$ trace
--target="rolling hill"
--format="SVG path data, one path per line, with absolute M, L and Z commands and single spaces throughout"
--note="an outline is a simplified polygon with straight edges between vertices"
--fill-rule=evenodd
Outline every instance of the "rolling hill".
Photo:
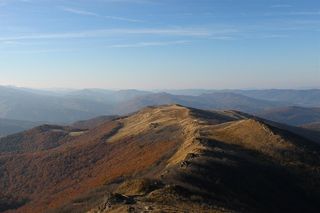
M 15 145 L 8 149 L 1 148 L 0 156 L 0 209 L 15 212 L 139 212 L 147 211 L 188 212 L 319 212 L 320 186 L 320 145 L 277 126 L 274 126 L 259 118 L 235 111 L 207 111 L 175 105 L 166 105 L 157 107 L 148 107 L 130 115 L 105 122 L 89 130 L 84 131 L 68 127 L 50 126 L 42 126 L 15 136 L 6 137 L 0 143 L 10 144 L 13 137 L 17 138 Z M 46 139 L 48 135 L 51 142 Z

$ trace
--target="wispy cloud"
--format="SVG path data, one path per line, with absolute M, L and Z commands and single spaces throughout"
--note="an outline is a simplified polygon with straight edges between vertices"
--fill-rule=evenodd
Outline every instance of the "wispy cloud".
M 320 10 L 317 10 L 313 11 L 299 11 L 283 12 L 273 12 L 267 13 L 264 15 L 269 16 L 316 16 L 320 15 Z
M 119 44 L 111 45 L 108 47 L 117 48 L 128 48 L 145 47 L 163 46 L 178 45 L 180 45 L 190 43 L 190 41 L 184 40 L 180 40 L 178 41 L 167 41 L 147 42 L 142 42 L 131 44 Z
M 146 4 L 155 3 L 158 1 L 152 0 L 100 0 L 104 2 L 115 3 L 131 3 L 142 4 Z
M 68 12 L 74 14 L 86 16 L 90 16 L 103 18 L 117 20 L 121 21 L 134 22 L 142 22 L 142 20 L 135 19 L 123 17 L 115 16 L 108 16 L 100 15 L 100 14 L 89 11 L 79 9 L 75 8 L 65 7 L 60 7 L 63 11 Z
M 236 38 L 232 36 L 213 36 L 208 39 L 215 40 L 235 40 Z
M 83 10 L 73 8 L 65 7 L 61 7 L 61 8 L 63 11 L 75 14 L 89 16 L 95 16 L 99 17 L 99 15 L 95 13 Z
M 47 45 L 48 43 L 49 42 L 33 41 L 32 42 L 30 41 L 12 40 L 7 40 L 5 41 L 0 41 L 0 47 L 7 46 L 20 46 L 18 47 L 23 46 L 27 46 L 31 47 L 30 46 L 34 47 L 36 46 Z
M 16 41 L 11 41 L 7 40 L 9 41 L 2 41 L 0 44 L 9 45 L 24 45 L 25 43 L 24 42 Z
M 289 36 L 288 35 L 278 34 L 271 34 L 267 35 L 264 35 L 259 38 L 266 39 L 276 39 L 280 38 L 280 39 L 284 38 L 288 38 Z
M 73 49 L 36 49 L 34 50 L 16 50 L 10 51 L 6 50 L 5 52 L 0 51 L 0 53 L 4 53 L 9 54 L 7 53 L 16 54 L 37 54 L 54 53 L 71 52 L 75 52 L 79 50 Z
M 197 29 L 188 29 L 178 28 L 174 29 L 168 28 L 142 28 L 140 29 L 109 29 L 95 30 L 76 32 L 55 33 L 39 34 L 30 34 L 15 36 L 4 37 L 0 37 L 0 41 L 7 41 L 30 40 L 53 39 L 66 39 L 89 38 L 104 37 L 117 36 L 144 35 L 154 35 L 169 36 L 192 37 L 207 37 L 212 35 L 221 34 L 225 34 L 233 30 L 224 30 L 212 31 Z
M 320 15 L 320 10 L 316 11 L 303 11 L 291 12 L 287 14 L 289 15 Z

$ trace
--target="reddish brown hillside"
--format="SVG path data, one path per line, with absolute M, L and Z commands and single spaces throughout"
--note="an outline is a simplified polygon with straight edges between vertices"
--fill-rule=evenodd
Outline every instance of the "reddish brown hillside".
M 59 146 L 71 140 L 73 135 L 84 133 L 81 129 L 72 128 L 53 125 L 43 125 L 38 127 L 37 127 L 27 131 L 11 135 L 0 139 L 0 152 L 28 152 L 44 150 L 51 149 Z
M 0 153 L 0 183 L 2 208 L 16 212 L 85 212 L 89 210 L 93 212 L 140 212 L 147 209 L 156 211 L 175 212 L 189 211 L 200 212 L 258 212 L 275 212 L 300 211 L 317 212 L 320 208 L 316 201 L 320 196 L 316 189 L 320 186 L 319 146 L 291 133 L 263 123 L 238 112 L 211 112 L 187 108 L 177 105 L 157 107 L 149 107 L 128 117 L 119 118 L 87 131 L 75 134 L 71 131 L 55 143 L 60 145 L 49 149 L 22 149 L 20 153 Z M 35 140 L 34 144 L 43 144 Z
M 182 107 L 172 106 L 173 107 L 155 108 L 148 108 L 126 119 L 121 119 L 104 124 L 81 135 L 73 138 L 65 144 L 50 150 L 26 152 L 21 154 L 3 154 L 0 156 L 1 168 L 1 189 L 8 195 L 21 199 L 30 200 L 27 204 L 18 210 L 20 212 L 26 212 L 43 211 L 48 208 L 55 208 L 65 203 L 70 199 L 104 184 L 116 178 L 126 176 L 130 176 L 146 169 L 153 168 L 152 173 L 166 166 L 166 161 L 163 159 L 169 158 L 182 143 L 185 137 L 184 127 L 188 122 L 192 122 L 189 117 L 188 110 Z M 43 139 L 40 133 L 39 142 L 32 142 L 35 144 L 41 144 Z M 62 142 L 57 139 L 57 143 Z

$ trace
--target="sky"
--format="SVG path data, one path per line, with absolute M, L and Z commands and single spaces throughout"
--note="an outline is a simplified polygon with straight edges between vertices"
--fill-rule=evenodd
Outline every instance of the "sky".
M 38 88 L 97 88 L 120 89 L 188 89 L 192 88 L 215 89 L 320 88 L 320 1 L 316 0 L 0 0 L 0 85 L 11 85 Z

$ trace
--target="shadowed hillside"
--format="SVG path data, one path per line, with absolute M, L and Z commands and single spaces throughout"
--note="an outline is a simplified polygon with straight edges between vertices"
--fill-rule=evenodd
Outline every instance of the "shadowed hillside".
M 0 118 L 0 138 L 5 136 L 8 135 L 23 131 L 39 125 L 41 124 L 36 122 L 22 121 L 16 120 L 4 119 Z
M 83 134 L 85 132 L 82 130 L 69 127 L 65 127 L 54 125 L 43 125 L 38 127 L 37 127 L 30 130 L 8 136 L 0 139 L 0 152 L 28 152 L 44 150 L 51 149 L 61 145 L 61 144 L 66 143 L 75 136 Z
M 320 132 L 320 122 L 315 122 L 313 123 L 302 125 L 303 128 L 309 129 L 313 130 L 318 131 Z
M 83 129 L 91 129 L 100 125 L 102 125 L 102 124 L 117 118 L 117 116 L 98 116 L 100 117 L 93 118 L 88 120 L 78 121 L 72 124 L 71 126 L 76 128 Z
M 148 107 L 132 115 L 111 120 L 89 130 L 83 131 L 66 127 L 50 126 L 40 127 L 22 134 L 25 139 L 16 142 L 16 146 L 0 154 L 0 192 L 2 209 L 11 209 L 15 212 L 139 212 L 147 211 L 166 212 L 319 212 L 320 186 L 320 146 L 291 132 L 272 125 L 250 115 L 234 111 L 206 111 L 175 105 L 168 105 L 159 107 Z M 51 147 L 43 146 L 47 141 L 47 134 L 56 146 Z M 25 144 L 34 144 L 43 148 L 30 148 Z M 28 143 L 28 137 L 33 139 Z

